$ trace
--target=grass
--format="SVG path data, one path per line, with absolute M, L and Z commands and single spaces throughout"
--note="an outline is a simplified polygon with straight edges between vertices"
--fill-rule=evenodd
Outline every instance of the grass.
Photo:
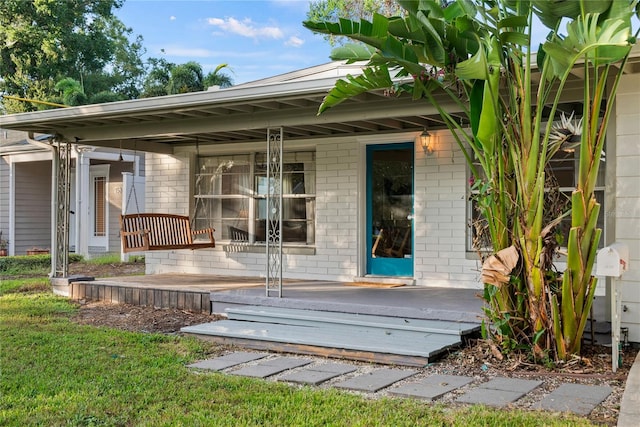
M 585 419 L 543 413 L 520 411 L 502 411 L 473 406 L 447 407 L 406 399 L 367 399 L 347 392 L 295 386 L 216 373 L 198 373 L 188 370 L 187 364 L 214 354 L 218 349 L 215 345 L 190 338 L 157 334 L 135 333 L 76 324 L 71 319 L 78 309 L 74 304 L 43 289 L 43 279 L 4 281 L 0 289 L 0 425 L 11 426 L 175 426 L 236 426 L 240 425 L 287 426 L 538 426 L 590 425 Z
M 117 264 L 121 262 L 120 254 L 106 254 L 101 256 L 89 259 L 84 262 L 91 264 Z M 144 256 L 134 255 L 129 257 L 129 262 L 144 262 Z

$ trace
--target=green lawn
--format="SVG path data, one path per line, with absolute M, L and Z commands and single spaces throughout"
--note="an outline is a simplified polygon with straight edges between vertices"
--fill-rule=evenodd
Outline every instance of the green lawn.
M 453 408 L 406 399 L 367 399 L 345 392 L 300 387 L 215 373 L 194 373 L 185 365 L 216 353 L 216 346 L 195 339 L 155 334 L 134 333 L 75 324 L 70 320 L 77 309 L 72 303 L 47 291 L 44 287 L 46 279 L 2 281 L 0 290 L 0 426 L 219 426 L 257 425 L 266 426 L 530 426 L 590 425 L 585 419 L 562 417 L 547 413 L 491 410 L 479 407 L 462 406 Z

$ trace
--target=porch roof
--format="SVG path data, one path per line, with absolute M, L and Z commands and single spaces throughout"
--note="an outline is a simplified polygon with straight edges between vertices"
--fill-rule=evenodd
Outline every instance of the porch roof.
M 232 87 L 184 94 L 0 116 L 0 128 L 55 135 L 61 139 L 87 145 L 172 154 L 180 146 L 206 145 L 265 141 L 267 129 L 283 127 L 285 141 L 353 135 L 362 135 L 420 131 L 444 127 L 435 108 L 425 102 L 414 102 L 409 95 L 398 96 L 390 95 L 384 91 L 372 91 L 350 99 L 320 115 L 316 113 L 325 96 L 338 79 L 348 74 L 355 75 L 361 73 L 361 65 L 335 62 Z M 569 89 L 567 101 L 579 103 L 582 99 L 582 78 L 577 71 L 565 89 Z M 634 73 L 640 72 L 640 49 L 637 49 L 625 72 Z M 455 111 L 453 104 L 450 111 Z

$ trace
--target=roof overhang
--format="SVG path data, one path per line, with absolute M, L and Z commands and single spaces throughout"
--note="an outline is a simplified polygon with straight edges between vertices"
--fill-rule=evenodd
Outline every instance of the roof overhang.
M 361 135 L 421 131 L 425 128 L 444 128 L 437 110 L 427 102 L 413 100 L 407 95 L 400 96 L 390 95 L 384 91 L 372 91 L 350 99 L 320 115 L 318 109 L 327 93 L 341 76 L 337 75 L 331 77 L 296 79 L 289 81 L 266 80 L 224 89 L 159 97 L 0 116 L 0 128 L 50 134 L 67 141 L 102 147 L 116 147 L 171 154 L 178 147 L 198 143 L 203 145 L 254 142 L 264 142 L 268 128 L 283 128 L 285 140 L 304 140 L 352 135 Z M 580 73 L 575 73 L 565 88 L 567 102 L 582 102 L 583 87 Z M 640 55 L 634 55 L 624 71 L 628 73 L 640 73 Z M 457 111 L 452 104 L 449 111 Z

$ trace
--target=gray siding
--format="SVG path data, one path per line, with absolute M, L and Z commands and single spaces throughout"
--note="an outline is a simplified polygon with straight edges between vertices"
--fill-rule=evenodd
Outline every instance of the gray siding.
M 3 239 L 9 239 L 9 210 L 10 180 L 9 182 L 10 174 L 10 166 L 4 157 L 0 157 L 0 232 L 1 230 Z
M 16 192 L 15 197 L 15 255 L 23 255 L 28 250 L 35 247 L 50 249 L 51 243 L 51 161 L 39 161 L 38 162 L 20 163 L 16 164 L 15 171 Z

